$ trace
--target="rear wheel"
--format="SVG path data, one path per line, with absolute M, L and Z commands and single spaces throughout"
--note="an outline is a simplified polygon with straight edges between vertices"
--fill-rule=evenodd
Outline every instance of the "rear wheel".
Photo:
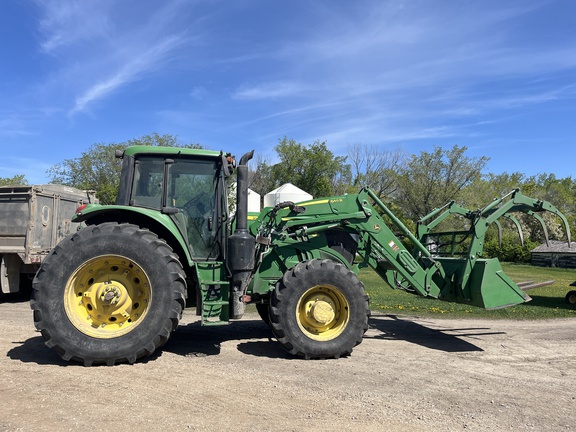
M 354 346 L 359 344 L 368 327 L 368 318 L 370 314 L 368 299 L 363 285 L 354 273 L 341 264 L 328 260 L 312 260 L 298 264 L 286 273 L 273 292 L 270 314 L 271 326 L 275 335 L 282 345 L 292 354 L 306 358 L 337 358 L 350 354 Z
M 186 289 L 184 272 L 177 257 L 165 242 L 149 231 L 130 224 L 107 223 L 102 225 L 90 226 L 64 239 L 45 259 L 34 280 L 32 304 L 35 326 L 41 332 L 48 346 L 52 348 L 64 359 L 78 361 L 88 365 L 100 363 L 111 365 L 124 362 L 133 363 L 139 358 L 150 354 L 167 341 L 172 331 L 176 328 L 184 306 Z
M 576 290 L 571 290 L 573 291 L 570 291 L 566 294 L 565 299 L 566 303 L 572 305 L 576 304 Z

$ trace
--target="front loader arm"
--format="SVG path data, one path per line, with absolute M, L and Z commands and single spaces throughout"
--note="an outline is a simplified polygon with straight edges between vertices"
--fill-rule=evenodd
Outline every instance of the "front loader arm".
M 289 244 L 302 243 L 304 248 L 311 238 L 329 230 L 340 230 L 357 236 L 357 253 L 363 259 L 357 267 L 370 266 L 392 287 L 415 291 L 424 296 L 441 297 L 443 284 L 438 285 L 434 280 L 434 274 L 443 272 L 442 267 L 434 263 L 430 253 L 402 223 L 376 196 L 370 189 L 362 189 L 360 193 L 308 201 L 296 204 L 300 211 L 294 211 L 296 206 L 284 203 L 285 209 L 270 209 L 262 220 L 257 235 L 257 243 L 266 244 L 266 248 L 280 249 Z M 386 223 L 377 209 L 391 220 L 396 229 L 418 246 L 421 254 L 429 258 L 428 265 L 424 266 L 416 260 Z
M 497 259 L 481 259 L 486 231 L 492 223 L 500 226 L 498 219 L 502 217 L 514 217 L 509 213 L 522 212 L 533 216 L 542 211 L 552 212 L 562 219 L 570 242 L 568 223 L 562 213 L 549 203 L 525 197 L 517 189 L 493 201 L 481 210 L 471 211 L 451 202 L 418 221 L 417 238 L 370 189 L 364 188 L 357 194 L 318 199 L 299 203 L 283 203 L 271 209 L 265 209 L 253 227 L 258 246 L 256 261 L 261 263 L 263 256 L 274 256 L 277 261 L 276 269 L 288 269 L 298 259 L 293 250 L 303 250 L 301 257 L 331 257 L 338 260 L 339 255 L 328 251 L 327 242 L 319 240 L 329 232 L 339 231 L 353 235 L 358 246 L 354 251 L 362 260 L 353 267 L 355 271 L 364 266 L 371 266 L 392 288 L 406 290 L 426 296 L 493 309 L 522 303 L 531 299 L 517 285 L 504 274 Z M 450 215 L 458 215 L 469 220 L 469 230 L 449 233 L 453 239 L 458 235 L 468 239 L 470 244 L 466 253 L 459 257 L 440 257 L 428 240 L 435 228 Z M 398 236 L 406 237 L 414 246 L 414 252 L 409 252 Z M 274 267 L 268 262 L 265 268 Z

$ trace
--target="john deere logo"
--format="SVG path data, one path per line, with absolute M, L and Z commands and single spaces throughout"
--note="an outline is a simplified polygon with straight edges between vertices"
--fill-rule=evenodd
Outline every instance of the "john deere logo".
M 375 224 L 373 228 L 375 231 L 379 231 L 380 229 L 381 228 L 379 224 Z

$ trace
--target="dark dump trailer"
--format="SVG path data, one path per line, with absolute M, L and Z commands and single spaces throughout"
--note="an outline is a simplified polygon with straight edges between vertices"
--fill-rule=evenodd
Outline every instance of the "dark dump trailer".
M 81 190 L 63 185 L 46 184 L 44 185 L 0 186 L 0 298 L 3 294 L 14 293 L 31 286 L 31 280 L 48 252 L 70 233 L 78 229 L 79 224 L 70 221 L 79 205 L 96 202 L 94 191 Z

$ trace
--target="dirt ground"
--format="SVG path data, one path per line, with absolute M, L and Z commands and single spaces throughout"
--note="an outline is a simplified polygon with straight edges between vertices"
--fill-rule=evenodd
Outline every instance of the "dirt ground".
M 41 336 L 35 332 L 28 301 L 9 299 L 0 304 L 0 431 L 58 431 L 74 430 L 124 431 L 133 430 L 160 431 L 303 431 L 413 431 L 576 430 L 576 319 L 545 321 L 499 321 L 420 319 L 403 316 L 376 314 L 370 319 L 371 328 L 350 357 L 337 360 L 304 361 L 290 357 L 272 337 L 266 325 L 253 314 L 226 327 L 201 327 L 192 311 L 186 311 L 182 324 L 162 350 L 152 357 L 131 365 L 88 367 L 66 363 L 44 345 Z

